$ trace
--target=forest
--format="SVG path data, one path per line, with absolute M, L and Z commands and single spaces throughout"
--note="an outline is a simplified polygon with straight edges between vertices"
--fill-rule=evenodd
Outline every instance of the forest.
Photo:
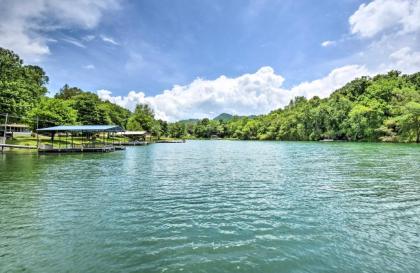
M 172 126 L 177 127 L 176 136 L 186 135 L 202 138 L 208 138 L 212 136 L 250 140 L 321 140 L 326 139 L 356 141 L 419 142 L 420 132 L 420 72 L 405 76 L 398 71 L 390 71 L 389 73 L 372 77 L 363 77 L 355 79 L 331 94 L 328 98 L 322 99 L 315 97 L 308 99 L 304 97 L 296 97 L 285 108 L 275 110 L 268 114 L 250 117 L 233 117 L 227 120 L 214 120 L 204 119 L 194 122 L 178 122 Z
M 226 138 L 246 140 L 325 140 L 408 142 L 420 142 L 420 72 L 408 75 L 395 71 L 370 77 L 366 76 L 355 79 L 333 93 L 327 98 L 314 97 L 309 99 L 302 97 L 296 97 L 286 106 L 264 115 L 246 117 L 242 116 L 232 116 L 224 114 L 223 118 L 180 121 L 172 123 L 155 119 L 153 111 L 149 105 L 137 105 L 133 112 L 108 101 L 102 101 L 96 94 L 66 84 L 52 97 L 48 96 L 48 77 L 41 67 L 32 65 L 25 65 L 18 55 L 7 49 L 0 48 L 0 114 L 4 117 L 6 113 L 10 119 L 29 124 L 33 129 L 64 124 L 117 124 L 128 130 L 147 130 L 156 137 L 189 138 Z

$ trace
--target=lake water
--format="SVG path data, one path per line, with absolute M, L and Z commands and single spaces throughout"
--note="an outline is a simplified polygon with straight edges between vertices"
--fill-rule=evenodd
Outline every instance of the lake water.
M 206 141 L 189 141 L 184 144 L 157 144 L 144 147 L 130 147 L 125 151 L 103 154 L 71 154 L 55 155 L 15 154 L 7 153 L 0 156 L 0 272 L 271 272 L 420 272 L 420 145 L 350 143 Z

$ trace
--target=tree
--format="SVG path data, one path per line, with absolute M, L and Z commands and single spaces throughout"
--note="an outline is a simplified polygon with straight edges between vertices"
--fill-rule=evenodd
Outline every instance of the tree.
M 101 103 L 97 95 L 89 92 L 85 92 L 76 96 L 71 99 L 71 105 L 77 112 L 77 121 L 84 125 L 97 124 L 107 124 L 110 123 L 105 111 L 99 107 Z
M 41 67 L 30 65 L 23 65 L 23 61 L 12 51 L 6 49 L 0 48 L 0 113 L 8 113 L 21 116 L 25 115 L 29 111 L 38 103 L 42 96 L 46 94 L 47 90 L 45 86 L 48 82 L 48 78 Z
M 420 143 L 420 103 L 416 102 L 409 102 L 404 108 L 404 114 L 398 118 L 398 121 L 401 128 L 402 133 L 404 136 L 408 136 L 408 140 L 411 140 L 411 135 L 415 139 L 416 143 Z
M 77 111 L 71 108 L 70 103 L 66 101 L 60 99 L 44 97 L 37 106 L 29 111 L 27 116 L 28 122 L 32 129 L 36 130 L 38 124 L 38 128 L 51 127 L 49 126 L 65 125 L 67 124 L 72 125 L 76 123 L 77 117 Z
M 130 130 L 134 131 L 143 130 L 150 132 L 152 131 L 152 127 L 157 124 L 155 124 L 154 113 L 150 106 L 146 104 L 138 104 L 136 107 L 134 112 L 128 120 L 127 125 L 127 129 Z
M 186 125 L 183 123 L 177 122 L 169 125 L 169 132 L 171 137 L 178 138 L 182 138 L 185 136 L 186 132 Z
M 128 110 L 120 106 L 115 104 L 108 101 L 104 101 L 106 102 L 101 102 L 99 106 L 101 113 L 100 111 L 100 116 L 105 117 L 107 122 L 109 122 L 106 124 L 113 124 L 121 126 L 122 128 L 126 128 L 127 124 L 127 122 L 131 114 L 132 113 Z
M 164 121 L 160 119 L 158 121 L 160 125 L 161 131 L 161 135 L 167 136 L 169 134 L 168 123 L 167 121 Z
M 74 87 L 69 87 L 68 83 L 67 85 L 66 83 L 54 97 L 56 98 L 65 99 L 70 99 L 74 97 L 83 93 L 83 92 L 80 88 Z
M 368 106 L 360 104 L 355 105 L 349 114 L 349 120 L 348 118 L 349 126 L 349 136 L 354 140 L 359 140 L 364 139 L 375 140 L 375 133 L 377 133 L 377 130 L 383 122 L 383 113 L 380 108 L 379 103 L 374 101 L 371 101 Z

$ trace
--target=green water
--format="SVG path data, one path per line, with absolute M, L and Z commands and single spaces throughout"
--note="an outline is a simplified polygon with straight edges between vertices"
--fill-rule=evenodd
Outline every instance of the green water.
M 0 272 L 271 272 L 420 272 L 420 145 L 348 143 L 262 142 L 218 141 L 190 141 L 184 144 L 157 144 L 144 147 L 131 147 L 124 151 L 105 154 L 72 154 L 62 155 L 0 154 Z

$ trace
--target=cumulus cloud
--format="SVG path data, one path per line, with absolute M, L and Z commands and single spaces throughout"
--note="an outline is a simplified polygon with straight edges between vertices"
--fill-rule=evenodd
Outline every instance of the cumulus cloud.
M 372 37 L 379 33 L 389 30 L 402 32 L 405 33 L 414 32 L 420 30 L 420 0 L 375 0 L 368 4 L 362 4 L 354 14 L 349 19 L 351 29 L 351 33 L 358 35 L 365 38 Z
M 296 86 L 291 89 L 291 93 L 295 96 L 304 96 L 310 98 L 317 96 L 321 98 L 325 98 L 329 96 L 331 92 L 341 87 L 350 81 L 358 77 L 371 74 L 365 66 L 357 65 L 349 65 L 347 66 L 341 67 L 333 70 L 326 76 L 320 79 L 315 80 L 310 82 L 304 82 Z
M 42 56 L 51 53 L 48 45 L 49 39 L 46 34 L 52 30 L 59 28 L 78 27 L 85 29 L 90 29 L 97 26 L 104 12 L 109 9 L 113 9 L 118 7 L 118 0 L 82 0 L 66 1 L 44 0 L 22 0 L 18 1 L 10 0 L 0 0 L 0 46 L 11 49 L 15 51 L 26 60 L 30 62 L 40 60 Z
M 394 68 L 392 69 L 398 69 L 406 72 L 407 73 L 411 73 L 418 72 L 420 67 L 420 52 L 416 52 L 414 51 L 409 47 L 404 47 L 394 52 L 390 55 L 390 58 L 393 63 L 392 67 Z
M 420 0 L 375 0 L 367 4 L 362 4 L 349 19 L 350 28 L 352 33 L 363 39 L 370 38 L 369 43 L 364 50 L 360 52 L 351 59 L 354 62 L 365 64 L 371 72 L 382 73 L 394 69 L 403 71 L 405 73 L 412 73 L 420 70 L 420 65 L 418 60 L 420 53 L 420 44 L 418 40 L 420 36 Z
M 221 76 L 213 80 L 197 79 L 187 85 L 175 85 L 171 90 L 166 90 L 155 96 L 146 96 L 144 92 L 131 91 L 125 96 L 112 96 L 112 92 L 108 90 L 100 90 L 96 92 L 102 100 L 108 100 L 133 111 L 138 103 L 147 103 L 154 109 L 157 117 L 166 120 L 173 121 L 182 119 L 211 117 L 224 112 L 240 115 L 263 114 L 286 105 L 296 96 L 305 96 L 309 98 L 315 96 L 326 97 L 333 91 L 356 77 L 369 74 L 365 67 L 356 65 L 351 65 L 335 69 L 323 78 L 309 82 L 302 83 L 290 89 L 282 87 L 284 79 L 281 75 L 276 74 L 271 67 L 263 67 L 252 74 L 245 74 L 235 78 Z

